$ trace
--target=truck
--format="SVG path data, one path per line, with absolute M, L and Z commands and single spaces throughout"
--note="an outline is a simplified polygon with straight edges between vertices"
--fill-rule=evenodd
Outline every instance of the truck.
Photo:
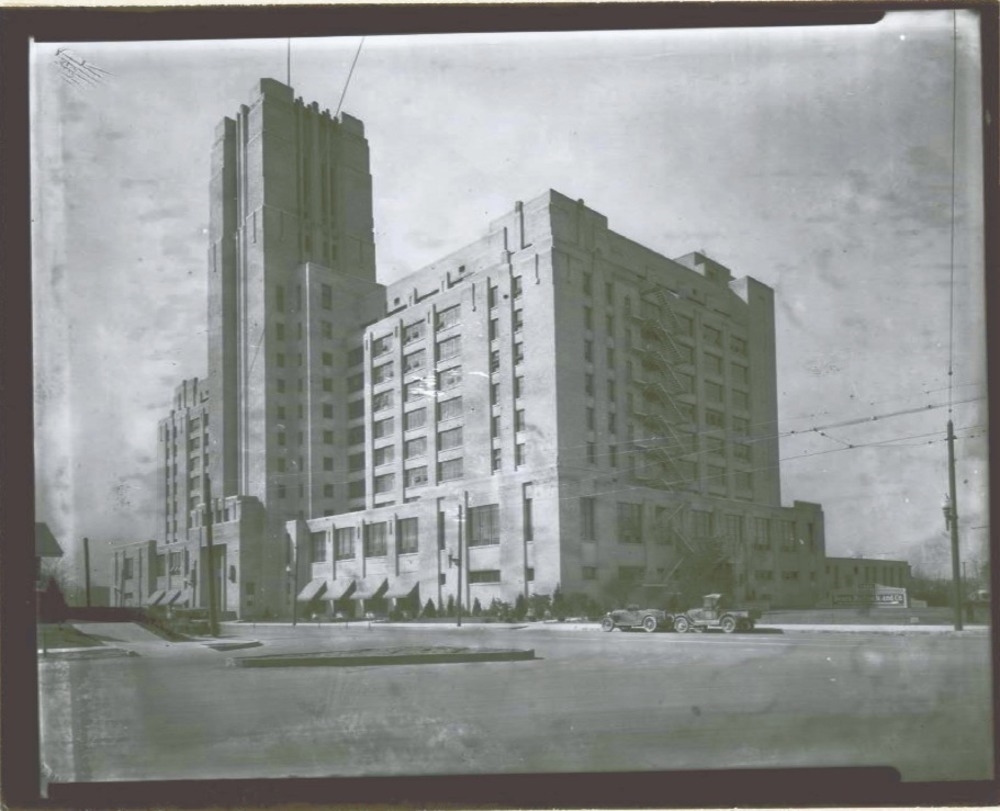
M 679 633 L 685 633 L 694 630 L 704 630 L 708 628 L 718 628 L 727 633 L 738 631 L 749 631 L 753 629 L 756 621 L 762 616 L 758 609 L 736 608 L 729 607 L 724 597 L 720 592 L 703 596 L 703 605 L 677 614 L 674 618 L 673 627 Z

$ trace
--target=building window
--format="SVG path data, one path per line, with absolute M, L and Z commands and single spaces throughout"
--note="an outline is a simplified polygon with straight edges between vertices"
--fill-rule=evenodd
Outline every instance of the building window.
M 584 294 L 589 296 L 592 295 L 592 273 L 585 272 L 582 277 L 583 281 L 583 290 Z
M 792 552 L 797 551 L 798 547 L 796 541 L 795 525 L 793 521 L 785 520 L 781 520 L 780 526 L 782 550 L 786 552 Z
M 364 546 L 365 557 L 374 557 L 385 556 L 387 548 L 388 522 L 370 523 L 366 528 Z
M 521 297 L 523 290 L 522 281 L 522 277 L 518 276 L 514 276 L 511 280 L 511 286 L 512 296 L 515 300 Z
M 365 430 L 364 426 L 356 426 L 349 429 L 348 434 L 348 445 L 354 445 L 359 444 L 365 441 Z
M 436 326 L 438 330 L 444 329 L 455 325 L 459 323 L 461 318 L 461 314 L 460 305 L 454 305 L 454 306 L 438 311 L 436 317 Z
M 180 575 L 182 571 L 183 560 L 184 556 L 182 552 L 169 552 L 169 575 Z
M 588 463 L 592 464 L 596 464 L 596 446 L 594 442 L 587 442 L 587 459 Z
M 609 465 L 615 469 L 618 465 L 617 446 L 612 443 L 609 447 Z
M 334 484 L 325 484 L 323 487 L 323 494 L 324 498 L 334 498 Z
M 391 417 L 374 422 L 373 427 L 373 436 L 375 439 L 391 436 L 394 430 L 394 419 Z
M 363 373 L 358 373 L 348 377 L 347 384 L 348 392 L 356 392 L 362 390 L 364 387 L 364 377 Z
M 469 508 L 469 546 L 495 545 L 500 543 L 499 504 L 493 504 Z
M 722 375 L 723 366 L 722 357 L 712 354 L 704 354 L 704 365 L 706 370 L 711 373 L 717 375 Z
M 735 514 L 728 514 L 725 516 L 726 530 L 726 535 L 728 539 L 740 547 L 744 541 L 743 528 L 743 521 L 742 516 Z
M 583 566 L 581 571 L 583 580 L 597 580 L 597 567 L 591 566 Z
M 595 521 L 595 501 L 591 496 L 586 496 L 580 499 L 580 537 L 586 541 L 592 541 L 597 539 L 597 525 Z
M 426 455 L 426 437 L 419 437 L 405 442 L 404 449 L 404 456 L 407 460 Z
M 525 358 L 524 345 L 520 342 L 516 342 L 513 347 L 514 361 L 515 365 L 521 364 Z
M 326 472 L 332 472 L 334 469 L 334 461 L 332 457 L 323 457 L 323 470 Z M 301 461 L 300 466 L 301 468 Z
M 461 336 L 457 335 L 437 343 L 437 361 L 449 359 L 458 356 L 461 351 Z
M 329 403 L 324 403 L 322 406 L 322 414 L 323 418 L 328 419 L 332 419 L 334 416 L 333 405 Z
M 613 303 L 614 299 L 614 286 L 612 282 L 605 282 L 605 298 L 608 304 Z
M 332 322 L 325 320 L 321 321 L 321 332 L 322 338 L 327 339 L 333 339 L 333 333 Z
M 616 361 L 615 356 L 615 352 L 614 348 L 608 347 L 606 350 L 606 364 L 609 369 L 612 370 L 614 369 Z
M 379 384 L 393 380 L 394 374 L 393 362 L 389 362 L 376 367 L 372 371 L 372 380 L 373 384 Z
M 736 390 L 731 392 L 732 398 L 732 406 L 743 410 L 747 410 L 749 406 L 748 403 L 748 395 L 744 392 Z
M 387 390 L 389 391 L 382 392 L 373 396 L 372 401 L 372 408 L 374 412 L 377 412 L 389 408 L 393 405 L 393 390 Z
M 324 366 L 333 366 L 333 354 L 329 352 L 323 352 L 321 355 L 321 361 Z
M 312 560 L 315 563 L 327 561 L 327 555 L 326 532 L 322 531 L 320 532 L 314 532 L 310 533 Z
M 514 377 L 514 395 L 515 399 L 521 398 L 523 395 L 525 390 L 524 387 L 524 375 Z
M 438 420 L 441 421 L 461 417 L 463 412 L 462 397 L 459 396 L 448 400 L 443 401 L 438 404 Z
M 488 285 L 488 308 L 492 309 L 496 307 L 498 302 L 498 287 L 495 285 Z
M 526 447 L 524 443 L 517 443 L 515 446 L 515 466 L 523 466 L 526 462 Z
M 608 415 L 608 429 L 609 433 L 613 434 L 617 434 L 617 416 L 615 412 L 610 412 Z
M 490 434 L 492 439 L 499 437 L 500 431 L 500 414 L 496 415 L 493 415 L 490 420 Z
M 285 367 L 286 363 L 286 356 L 282 353 L 276 353 L 276 366 L 280 368 Z
M 284 287 L 281 285 L 276 285 L 275 290 L 275 308 L 280 311 L 285 309 L 285 304 Z
M 424 367 L 426 358 L 426 351 L 421 349 L 404 356 L 403 361 L 404 373 L 408 373 L 418 371 Z
M 742 356 L 746 356 L 747 352 L 747 341 L 742 338 L 734 336 L 730 336 L 730 350 L 735 354 Z
M 408 431 L 416 429 L 424 426 L 426 422 L 426 408 L 420 408 L 404 413 L 404 430 Z
M 693 537 L 703 539 L 713 538 L 714 533 L 713 520 L 714 516 L 712 512 L 703 510 L 692 510 Z
M 513 313 L 513 328 L 515 333 L 521 331 L 523 327 L 523 309 L 516 309 Z
M 404 401 L 408 403 L 413 402 L 426 396 L 424 380 L 417 380 L 410 383 L 405 384 L 404 389 Z
M 281 340 L 285 340 L 285 325 L 281 322 L 276 322 L 275 325 L 275 335 L 276 339 Z
M 491 406 L 495 406 L 499 404 L 500 383 L 496 382 L 490 383 L 490 402 Z
M 495 373 L 500 371 L 501 365 L 500 353 L 499 350 L 492 350 L 490 353 L 490 372 Z
M 593 341 L 588 339 L 584 340 L 584 355 L 585 361 L 589 362 L 593 362 Z
M 399 524 L 399 528 L 398 549 L 399 553 L 412 553 L 418 551 L 418 519 L 415 517 L 400 519 Z
M 389 335 L 378 338 L 372 342 L 372 357 L 376 358 L 385 354 L 391 350 L 392 346 L 392 339 Z
M 334 444 L 334 432 L 331 430 L 324 430 L 322 435 L 324 444 Z
M 493 448 L 491 451 L 491 470 L 494 472 L 500 471 L 502 463 L 502 454 L 500 448 Z
M 719 384 L 714 382 L 706 381 L 705 384 L 705 394 L 707 400 L 718 403 L 723 401 L 723 387 Z
M 736 364 L 734 363 L 730 365 L 732 380 L 736 383 L 746 385 L 749 381 L 749 368 L 741 364 Z
M 437 387 L 439 391 L 445 391 L 460 386 L 462 382 L 462 369 L 459 365 L 439 372 L 437 376 Z
M 705 422 L 707 426 L 715 428 L 724 428 L 724 414 L 721 412 L 708 409 L 705 412 Z
M 592 407 L 586 407 L 586 425 L 587 429 L 591 431 L 595 429 L 595 409 Z
M 284 393 L 286 390 L 286 384 L 284 379 L 280 378 L 275 378 L 275 388 L 278 393 Z
M 405 470 L 405 487 L 412 487 L 421 486 L 427 484 L 428 479 L 427 466 L 422 466 Z
M 501 583 L 500 570 L 469 570 L 469 584 L 495 583 Z
M 438 433 L 438 450 L 445 451 L 462 446 L 463 441 L 462 426 Z
M 488 331 L 488 340 L 493 341 L 498 338 L 499 330 L 499 320 L 494 318 L 489 320 Z
M 522 431 L 526 430 L 526 418 L 524 409 L 517 409 L 515 412 L 515 431 Z
M 529 542 L 534 541 L 533 532 L 533 486 L 530 482 L 523 486 L 523 529 L 524 539 Z
M 374 477 L 374 494 L 380 494 L 391 492 L 395 487 L 395 474 L 391 473 Z
M 592 307 L 586 306 L 583 308 L 584 326 L 586 330 L 591 330 L 593 327 L 593 312 Z
M 593 396 L 595 391 L 594 384 L 594 376 L 588 372 L 585 376 L 585 393 L 588 395 Z
M 770 520 L 766 518 L 758 518 L 753 518 L 753 528 L 754 534 L 753 538 L 755 551 L 768 551 L 770 548 Z
M 287 463 L 285 457 L 277 457 L 275 460 L 277 472 L 281 473 L 286 472 L 287 467 Z
M 326 284 L 321 284 L 321 307 L 326 310 L 332 309 L 332 289 L 330 285 Z
M 629 583 L 639 583 L 644 579 L 645 573 L 645 568 L 641 566 L 618 566 L 618 580 Z
M 423 338 L 425 331 L 425 323 L 421 320 L 409 325 L 405 326 L 403 330 L 402 340 L 404 345 Z
M 375 448 L 373 454 L 373 463 L 376 467 L 390 463 L 394 461 L 394 457 L 395 445 L 388 445 L 379 448 Z M 376 492 L 379 492 L 376 488 Z
M 642 505 L 623 502 L 618 502 L 618 542 L 625 544 L 639 544 L 643 543 L 642 522 Z
M 443 461 L 438 464 L 438 481 L 446 481 L 458 479 L 463 476 L 463 460 L 460 458 L 452 460 Z
M 694 323 L 691 317 L 684 315 L 677 315 L 678 334 L 686 336 L 693 336 L 694 332 Z
M 339 560 L 355 558 L 355 527 L 347 527 L 345 528 L 339 528 L 334 530 L 334 539 L 335 559 Z
M 348 497 L 352 499 L 363 498 L 366 493 L 366 482 L 363 480 L 357 480 L 348 482 Z

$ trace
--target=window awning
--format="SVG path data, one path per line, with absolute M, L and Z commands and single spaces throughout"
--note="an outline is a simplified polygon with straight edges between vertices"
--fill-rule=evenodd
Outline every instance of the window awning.
M 171 605 L 179 599 L 182 592 L 180 589 L 167 591 L 159 604 L 162 605 Z
M 386 592 L 385 596 L 389 598 L 402 598 L 407 597 L 412 594 L 419 584 L 418 575 L 412 574 L 410 575 L 402 575 L 394 579 Z
M 308 602 L 321 596 L 327 587 L 327 583 L 326 578 L 320 577 L 312 580 L 301 590 L 297 597 L 297 602 Z
M 388 581 L 385 577 L 377 578 L 366 579 L 360 582 L 350 599 L 356 600 L 377 598 L 383 595 L 388 586 Z
M 148 606 L 155 606 L 164 598 L 166 591 L 161 589 L 153 592 L 147 599 L 145 604 Z
M 330 601 L 334 601 L 342 599 L 349 596 L 356 586 L 355 580 L 351 578 L 337 578 L 328 587 L 326 593 L 326 599 Z

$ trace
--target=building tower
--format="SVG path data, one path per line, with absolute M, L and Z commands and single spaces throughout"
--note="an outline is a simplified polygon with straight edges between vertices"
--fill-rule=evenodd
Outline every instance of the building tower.
M 344 440 L 340 414 L 334 406 L 344 374 L 345 340 L 356 329 L 366 311 L 363 301 L 376 291 L 369 151 L 362 123 L 346 114 L 336 117 L 294 98 L 292 89 L 272 79 L 261 79 L 249 106 L 242 106 L 234 119 L 226 118 L 218 125 L 212 156 L 209 265 L 208 366 L 211 395 L 209 411 L 209 471 L 212 498 L 235 496 L 257 499 L 266 511 L 264 566 L 280 563 L 286 519 L 334 508 L 337 496 L 331 459 Z

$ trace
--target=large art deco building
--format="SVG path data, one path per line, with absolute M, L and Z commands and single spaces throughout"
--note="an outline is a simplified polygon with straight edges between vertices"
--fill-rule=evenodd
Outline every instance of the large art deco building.
M 242 617 L 287 614 L 296 600 L 335 611 L 382 611 L 392 605 L 513 602 L 519 594 L 584 593 L 593 597 L 646 588 L 648 596 L 677 594 L 696 576 L 744 600 L 779 605 L 815 605 L 825 592 L 823 516 L 816 503 L 780 504 L 773 293 L 751 278 L 734 279 L 728 269 L 697 252 L 671 260 L 609 229 L 606 217 L 579 201 L 550 190 L 490 224 L 482 238 L 404 279 L 383 286 L 376 278 L 368 147 L 361 121 L 304 104 L 283 83 L 261 79 L 250 103 L 216 129 L 211 182 L 208 377 L 183 383 L 159 434 L 161 482 L 158 552 L 170 563 L 157 580 L 157 599 L 204 606 L 209 571 L 222 609 Z M 214 561 L 208 565 L 205 522 L 211 518 Z

